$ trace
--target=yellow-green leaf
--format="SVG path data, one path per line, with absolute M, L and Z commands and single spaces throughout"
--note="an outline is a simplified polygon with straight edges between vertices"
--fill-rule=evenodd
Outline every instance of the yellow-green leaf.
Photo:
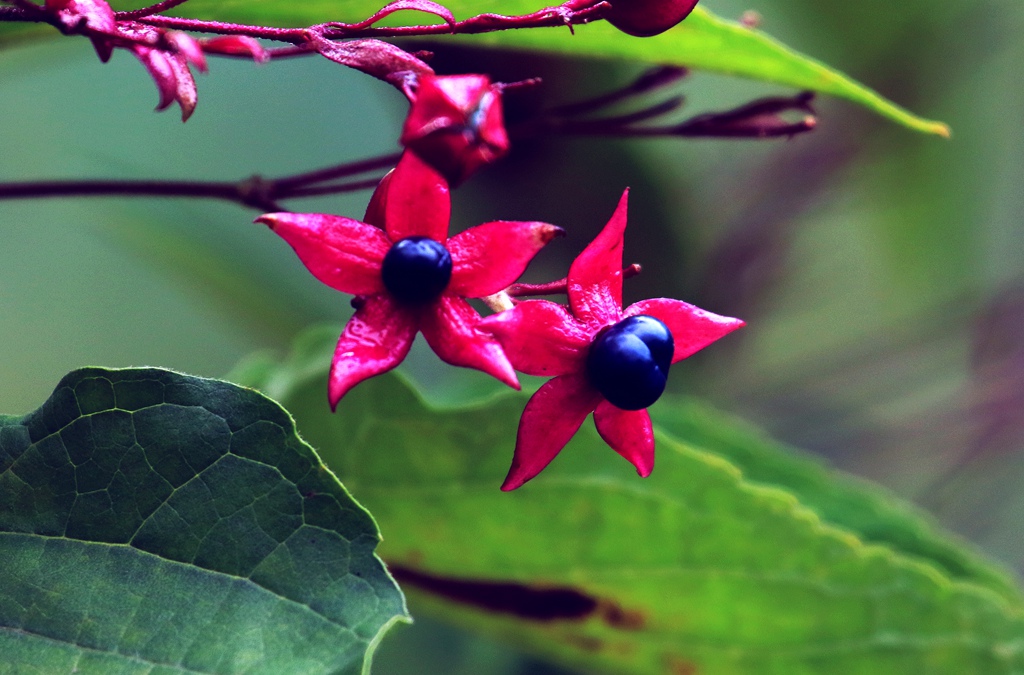
M 497 489 L 508 466 L 525 395 L 512 392 L 445 409 L 434 408 L 401 377 L 389 374 L 358 385 L 331 414 L 326 403 L 326 375 L 337 328 L 306 335 L 287 362 L 275 368 L 265 361 L 247 368 L 249 380 L 287 403 L 303 435 L 320 447 L 325 461 L 372 510 L 388 535 L 380 550 L 417 609 L 522 645 L 587 672 L 741 674 L 991 674 L 1024 672 L 1024 619 L 1019 588 L 1000 567 L 984 562 L 968 545 L 934 527 L 929 519 L 882 491 L 836 475 L 701 405 L 668 399 L 656 403 L 657 460 L 653 475 L 645 480 L 604 444 L 588 422 L 543 474 L 510 495 Z

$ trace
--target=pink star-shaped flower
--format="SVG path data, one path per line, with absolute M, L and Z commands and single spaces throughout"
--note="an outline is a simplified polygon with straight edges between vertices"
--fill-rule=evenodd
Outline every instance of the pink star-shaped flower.
M 603 335 L 632 317 L 654 317 L 672 334 L 663 343 L 671 347 L 671 354 L 665 353 L 665 361 L 676 363 L 745 324 L 741 320 L 715 315 L 681 301 L 662 298 L 644 300 L 622 310 L 622 256 L 624 231 L 627 220 L 627 190 L 604 229 L 573 262 L 567 278 L 568 307 L 545 300 L 525 300 L 509 310 L 484 318 L 479 326 L 497 337 L 514 367 L 525 374 L 553 377 L 530 398 L 520 421 L 512 465 L 501 490 L 514 490 L 541 472 L 565 446 L 592 411 L 597 430 L 606 443 L 635 466 L 641 477 L 651 474 L 654 461 L 654 440 L 651 421 L 646 408 L 627 410 L 612 404 L 596 385 L 591 352 Z M 667 362 L 660 377 L 667 375 Z
M 351 388 L 366 379 L 396 367 L 408 353 L 416 334 L 420 331 L 436 354 L 448 364 L 478 369 L 517 389 L 519 384 L 512 367 L 497 340 L 476 328 L 480 317 L 466 300 L 496 294 L 518 278 L 536 253 L 563 230 L 547 223 L 498 221 L 480 225 L 448 238 L 450 207 L 449 187 L 442 175 L 407 150 L 394 170 L 383 179 L 369 202 L 364 222 L 329 214 L 270 213 L 257 218 L 289 243 L 312 274 L 329 287 L 357 296 L 353 304 L 358 308 L 341 335 L 333 358 L 329 382 L 329 400 L 333 410 Z M 423 269 L 424 262 L 439 264 Z

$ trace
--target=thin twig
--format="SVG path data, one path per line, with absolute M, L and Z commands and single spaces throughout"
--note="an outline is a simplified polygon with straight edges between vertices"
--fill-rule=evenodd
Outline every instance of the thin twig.
M 164 0 L 151 6 L 134 10 L 117 12 L 115 14 L 116 20 L 131 20 L 145 17 L 163 12 L 186 3 L 189 0 Z
M 402 153 L 395 153 L 352 163 L 343 164 L 275 180 L 275 185 L 282 190 L 289 190 L 327 181 L 369 172 L 396 165 Z
M 561 105 L 547 110 L 548 114 L 560 117 L 580 116 L 610 107 L 615 104 L 633 97 L 666 87 L 679 81 L 688 74 L 687 69 L 679 66 L 658 66 L 644 72 L 625 87 L 581 101 Z
M 372 189 L 378 185 L 381 179 L 381 175 L 373 178 L 350 182 L 334 183 L 292 189 L 288 191 L 284 198 L 297 198 L 310 197 Z
M 0 200 L 57 197 L 92 196 L 146 197 L 180 197 L 221 199 L 265 211 L 282 211 L 279 200 L 318 196 L 371 189 L 379 183 L 380 176 L 352 181 L 327 182 L 389 167 L 397 161 L 398 155 L 387 155 L 275 179 L 266 179 L 256 175 L 238 182 L 210 181 L 146 180 L 116 179 L 52 180 L 0 183 Z
M 322 33 L 325 38 L 334 39 L 361 37 L 409 37 L 448 34 L 474 34 L 519 28 L 531 28 L 568 26 L 587 23 L 601 18 L 610 5 L 604 0 L 582 0 L 577 3 L 565 3 L 571 7 L 562 6 L 550 7 L 528 15 L 510 16 L 495 14 L 482 14 L 450 24 L 445 23 L 422 25 L 387 27 L 360 27 L 350 28 L 340 23 L 332 23 Z M 309 28 L 280 28 L 160 16 L 148 16 L 138 19 L 140 23 L 157 27 L 225 35 L 243 35 L 256 38 L 263 38 L 303 45 L 308 41 Z
M 542 284 L 515 283 L 508 287 L 504 292 L 510 297 L 515 298 L 526 296 L 531 296 L 565 294 L 567 291 L 567 279 L 563 278 L 555 281 Z M 641 265 L 634 263 L 622 269 L 622 278 L 625 280 L 639 275 L 642 271 Z
M 34 22 L 47 21 L 48 17 L 42 8 L 26 0 L 10 0 L 16 6 L 8 7 L 0 7 L 0 21 L 17 22 Z

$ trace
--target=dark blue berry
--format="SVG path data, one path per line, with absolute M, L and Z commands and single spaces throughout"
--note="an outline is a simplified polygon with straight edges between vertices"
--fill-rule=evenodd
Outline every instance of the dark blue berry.
M 603 331 L 592 344 L 587 359 L 587 373 L 592 384 L 610 403 L 623 410 L 637 410 L 645 408 L 654 403 L 664 391 L 674 349 L 674 341 L 671 333 L 663 322 L 650 316 L 641 315 L 625 319 Z
M 421 304 L 436 299 L 447 287 L 450 281 L 452 272 L 452 262 L 450 254 L 444 245 L 428 237 L 415 236 L 403 239 L 395 243 L 386 254 L 382 263 L 382 279 L 385 287 L 398 301 L 407 304 Z

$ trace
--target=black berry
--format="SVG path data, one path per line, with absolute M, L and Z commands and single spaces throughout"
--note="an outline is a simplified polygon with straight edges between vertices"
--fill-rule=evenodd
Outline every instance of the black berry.
M 427 237 L 415 236 L 403 239 L 393 244 L 383 259 L 382 268 L 382 279 L 385 287 L 399 302 L 410 304 L 420 304 L 437 299 L 448 285 L 452 275 L 452 262 L 450 254 L 443 244 Z
M 592 344 L 587 358 L 587 373 L 592 384 L 610 403 L 624 410 L 637 410 L 645 408 L 654 403 L 664 391 L 674 349 L 674 341 L 671 333 L 663 322 L 650 316 L 642 315 L 625 319 L 603 331 Z

